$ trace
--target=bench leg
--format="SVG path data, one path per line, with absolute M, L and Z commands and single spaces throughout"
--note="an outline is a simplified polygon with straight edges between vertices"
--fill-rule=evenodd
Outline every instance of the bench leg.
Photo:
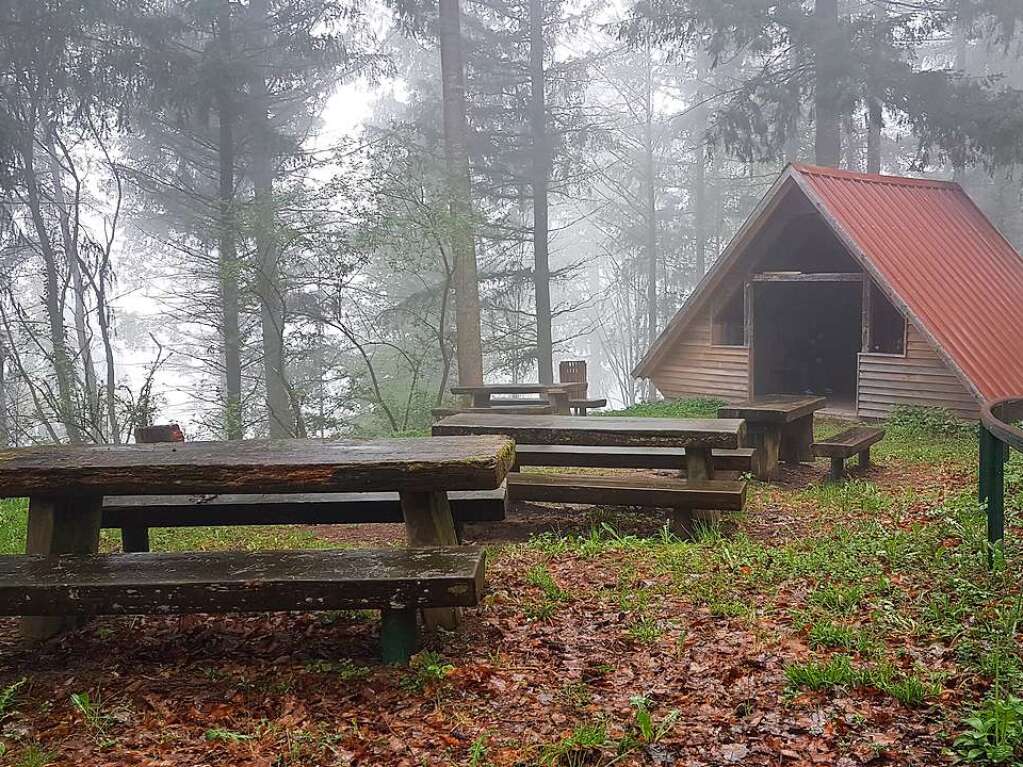
M 861 471 L 867 471 L 871 465 L 870 447 L 858 453 L 858 466 Z
M 381 614 L 381 650 L 382 660 L 387 664 L 406 665 L 417 649 L 418 635 L 417 625 L 418 621 L 416 608 L 405 608 L 403 609 L 384 609 Z
M 450 506 L 445 492 L 400 492 L 400 501 L 406 527 L 406 536 L 408 547 L 415 548 L 459 545 Z M 429 628 L 442 627 L 452 629 L 458 625 L 458 612 L 456 608 L 428 608 L 423 610 L 424 621 Z
M 693 532 L 693 515 L 691 510 L 687 509 L 676 508 L 671 510 L 669 521 L 669 530 L 671 534 L 681 539 L 691 539 Z
M 813 458 L 812 448 L 813 438 L 813 418 L 812 414 L 793 421 L 785 425 L 782 431 L 780 452 L 782 461 L 786 463 L 794 463 L 811 462 Z
M 767 424 L 747 424 L 747 445 L 755 450 L 752 463 L 752 472 L 757 479 L 768 482 L 777 476 L 781 433 L 778 426 Z
M 144 526 L 121 527 L 122 546 L 122 550 L 127 553 L 150 552 L 149 528 Z
M 102 496 L 73 497 L 68 496 L 56 497 L 34 496 L 30 499 L 26 548 L 27 554 L 96 554 L 98 549 L 102 510 Z M 21 635 L 28 640 L 43 640 L 74 627 L 78 621 L 74 617 L 54 616 L 27 616 L 21 620 Z
M 836 482 L 843 479 L 845 472 L 844 465 L 845 459 L 843 458 L 832 457 L 830 460 L 830 465 L 829 480 Z

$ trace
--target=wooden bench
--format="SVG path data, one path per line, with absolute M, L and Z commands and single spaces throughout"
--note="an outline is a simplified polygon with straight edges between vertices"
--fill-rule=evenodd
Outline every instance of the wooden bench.
M 747 485 L 745 481 L 720 480 L 689 481 L 667 478 L 629 477 L 615 477 L 569 474 L 509 474 L 507 481 L 509 499 L 542 502 L 666 508 L 672 510 L 671 530 L 677 534 L 690 534 L 694 510 L 741 511 L 744 506 Z
M 829 478 L 834 481 L 841 479 L 845 472 L 845 460 L 858 454 L 858 465 L 860 469 L 867 469 L 870 464 L 870 450 L 871 446 L 882 440 L 886 430 L 874 427 L 857 426 L 848 429 L 826 440 L 814 442 L 812 446 L 814 455 L 820 457 L 826 457 L 831 459 Z
M 497 405 L 485 408 L 479 407 L 457 408 L 435 408 L 430 411 L 434 419 L 440 419 L 457 414 L 470 413 L 493 413 L 511 415 L 550 415 L 555 411 L 551 405 L 543 403 L 532 403 L 519 405 Z
M 569 399 L 568 404 L 575 415 L 586 416 L 589 409 L 600 409 L 607 406 L 607 400 L 604 398 L 591 398 L 587 399 Z
M 372 493 L 244 494 L 194 495 L 112 496 L 104 499 L 101 522 L 102 528 L 121 528 L 122 546 L 125 552 L 149 551 L 148 528 L 157 527 L 245 526 L 250 525 L 310 525 L 388 523 L 404 523 L 398 492 Z M 466 522 L 502 521 L 508 512 L 504 485 L 494 490 L 450 492 L 448 496 L 457 531 Z
M 41 616 L 89 616 L 105 614 L 155 614 L 378 609 L 382 611 L 381 648 L 385 663 L 404 663 L 415 652 L 417 637 L 417 611 L 421 608 L 452 608 L 478 605 L 484 586 L 485 559 L 483 549 L 464 547 L 416 549 L 114 554 L 108 555 L 0 556 L 0 615 Z
M 516 469 L 525 466 L 670 470 L 674 471 L 685 470 L 685 448 L 605 446 L 525 445 L 516 445 Z M 712 456 L 715 470 L 745 473 L 752 471 L 755 449 L 751 448 L 713 449 Z

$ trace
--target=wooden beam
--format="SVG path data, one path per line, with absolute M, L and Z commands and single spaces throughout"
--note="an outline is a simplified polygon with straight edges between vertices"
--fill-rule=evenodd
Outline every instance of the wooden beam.
M 853 273 L 812 273 L 790 272 L 766 272 L 752 275 L 751 279 L 755 282 L 776 282 L 815 283 L 826 282 L 855 283 L 863 281 L 863 274 L 859 272 Z

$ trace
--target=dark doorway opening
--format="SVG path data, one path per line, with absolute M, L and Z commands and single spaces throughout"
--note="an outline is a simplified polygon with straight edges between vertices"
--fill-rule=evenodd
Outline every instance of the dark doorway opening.
M 814 394 L 829 397 L 829 407 L 839 408 L 855 403 L 858 354 L 862 344 L 862 283 L 858 281 L 838 282 L 753 282 L 753 394 Z

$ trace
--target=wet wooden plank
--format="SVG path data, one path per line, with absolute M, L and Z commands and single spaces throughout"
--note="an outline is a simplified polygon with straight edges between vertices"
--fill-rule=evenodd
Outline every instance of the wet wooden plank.
M 768 395 L 743 402 L 720 407 L 717 414 L 722 418 L 740 418 L 752 422 L 766 422 L 785 423 L 805 417 L 826 406 L 826 398 L 817 396 L 793 395 Z
M 742 446 L 745 433 L 744 421 L 736 419 L 676 419 L 556 416 L 507 416 L 483 414 L 464 414 L 447 417 L 433 426 L 433 434 L 439 435 L 504 434 L 523 444 L 606 445 L 668 447 L 697 447 L 734 449 Z
M 455 386 L 450 389 L 451 393 L 457 395 L 492 394 L 545 394 L 551 391 L 567 391 L 574 388 L 573 383 L 564 386 L 555 384 L 519 383 L 517 384 L 488 384 L 464 386 Z
M 516 449 L 516 466 L 553 466 L 599 468 L 680 470 L 685 467 L 685 448 L 598 446 L 535 445 L 517 444 Z M 744 472 L 751 471 L 755 452 L 753 448 L 741 448 L 733 450 L 717 449 L 711 451 L 715 470 Z
M 575 474 L 537 474 L 511 474 L 508 481 L 510 499 L 517 500 L 632 506 L 646 506 L 660 508 L 704 508 L 716 510 L 742 510 L 747 486 L 744 481 L 722 480 L 691 481 L 654 477 L 609 477 Z
M 481 548 L 454 547 L 439 549 L 407 549 L 256 552 L 152 553 L 46 557 L 33 555 L 0 557 L 0 614 L 44 616 L 314 610 L 472 606 L 479 602 L 484 584 L 484 554 Z
M 402 523 L 404 519 L 397 492 L 387 493 L 238 494 L 202 495 L 159 495 L 115 496 L 104 499 L 102 521 L 103 528 L 114 528 L 138 525 L 149 527 L 180 527 L 246 525 Z M 502 521 L 506 514 L 506 493 L 503 486 L 494 490 L 453 492 L 448 495 L 455 522 Z
M 838 458 L 848 458 L 869 448 L 884 438 L 885 430 L 873 427 L 852 427 L 830 438 L 813 443 L 813 453 L 819 457 Z
M 155 444 L 36 447 L 0 450 L 0 497 L 12 497 L 52 493 L 93 493 L 105 495 L 247 492 L 349 492 L 407 490 L 419 491 L 493 489 L 500 485 L 514 461 L 514 445 L 508 440 L 495 437 L 461 437 L 356 441 L 302 440 L 249 440 L 230 442 L 195 442 Z

